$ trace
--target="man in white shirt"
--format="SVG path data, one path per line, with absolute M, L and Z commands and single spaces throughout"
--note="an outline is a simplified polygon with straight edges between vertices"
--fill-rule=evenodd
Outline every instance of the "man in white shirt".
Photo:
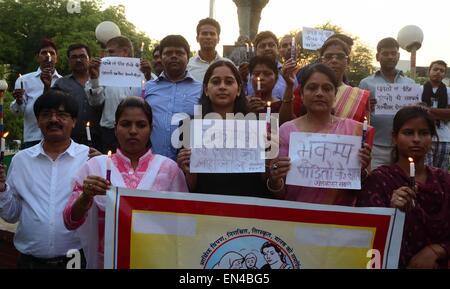
M 22 148 L 28 148 L 40 142 L 42 138 L 42 134 L 37 124 L 36 118 L 33 112 L 33 105 L 37 98 L 43 94 L 44 90 L 48 90 L 53 85 L 55 81 L 61 77 L 56 70 L 55 66 L 58 61 L 58 57 L 56 44 L 52 41 L 48 39 L 44 39 L 37 53 L 37 62 L 39 63 L 39 67 L 37 71 L 25 75 L 17 79 L 13 93 L 15 100 L 11 103 L 10 108 L 13 113 L 24 116 L 24 143 Z
M 194 56 L 190 58 L 188 63 L 187 70 L 196 81 L 203 83 L 204 76 L 211 63 L 222 58 L 221 57 L 216 50 L 216 47 L 220 40 L 220 36 L 221 30 L 220 24 L 215 20 L 211 18 L 206 18 L 201 20 L 200 20 L 197 26 L 197 35 L 196 39 L 200 46 L 200 51 Z
M 115 151 L 117 147 L 117 142 L 114 131 L 115 121 L 115 113 L 118 106 L 122 100 L 129 96 L 137 96 L 141 95 L 141 88 L 131 87 L 104 87 L 99 85 L 99 72 L 102 59 L 97 57 L 90 60 L 89 68 L 90 80 L 86 82 L 85 89 L 88 99 L 90 105 L 96 107 L 103 106 L 102 116 L 100 122 L 101 144 L 98 146 L 102 152 L 106 153 L 110 150 Z M 119 36 L 109 40 L 106 45 L 106 53 L 103 57 L 133 57 L 134 53 L 131 41 L 127 37 Z M 141 59 L 141 70 L 144 74 L 147 81 L 151 79 L 151 65 L 147 60 Z
M 51 89 L 34 102 L 34 112 L 43 135 L 43 139 L 40 144 L 21 151 L 14 156 L 11 164 L 6 182 L 4 165 L 0 165 L 0 217 L 10 223 L 19 222 L 14 240 L 15 247 L 20 253 L 18 264 L 18 268 L 44 268 L 48 269 L 65 268 L 70 259 L 66 257 L 70 250 L 79 250 L 80 261 L 78 265 L 82 267 L 85 263 L 80 241 L 75 232 L 68 231 L 65 227 L 63 221 L 63 210 L 72 192 L 72 178 L 78 170 L 89 159 L 89 147 L 71 141 L 71 132 L 75 124 L 78 111 L 77 101 L 70 95 L 58 90 Z

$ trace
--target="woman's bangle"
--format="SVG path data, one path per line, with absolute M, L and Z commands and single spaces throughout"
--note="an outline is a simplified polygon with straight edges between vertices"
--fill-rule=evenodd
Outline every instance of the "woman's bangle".
M 281 179 L 281 183 L 282 183 L 280 188 L 279 189 L 275 189 L 271 188 L 269 182 L 270 184 L 270 178 L 267 178 L 267 182 L 266 183 L 267 187 L 269 190 L 270 191 L 274 193 L 278 193 L 282 191 L 284 188 L 284 181 L 285 180 Z

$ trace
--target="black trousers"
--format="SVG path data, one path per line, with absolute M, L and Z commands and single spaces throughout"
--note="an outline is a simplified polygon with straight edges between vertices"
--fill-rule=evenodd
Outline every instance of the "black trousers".
M 72 259 L 64 256 L 48 259 L 39 258 L 29 255 L 24 254 L 20 254 L 18 259 L 17 268 L 20 269 L 56 269 L 60 270 L 63 269 L 67 269 L 68 262 Z M 86 269 L 86 259 L 83 250 L 80 250 L 81 264 L 80 269 Z

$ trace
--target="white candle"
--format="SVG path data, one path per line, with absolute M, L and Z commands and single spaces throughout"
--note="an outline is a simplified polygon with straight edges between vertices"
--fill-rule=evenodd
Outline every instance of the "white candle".
M 363 131 L 367 132 L 368 128 L 368 122 L 367 117 L 363 118 L 365 119 L 363 123 Z
M 248 43 L 245 43 L 246 47 L 246 53 L 248 54 L 250 52 L 250 48 Z
M 108 151 L 107 163 L 106 165 L 107 171 L 111 171 L 112 161 L 111 156 L 112 158 L 112 151 Z
M 144 80 L 142 80 L 141 87 L 141 97 L 144 98 L 145 98 L 145 85 L 146 81 Z
M 261 91 L 261 81 L 260 77 L 257 77 L 257 91 Z
M 51 62 L 52 62 L 52 58 L 50 53 L 48 52 L 47 51 L 48 61 Z
M 415 178 L 415 164 L 413 158 L 409 158 L 408 160 L 410 161 L 410 176 L 411 178 Z
M 294 61 L 296 58 L 296 46 L 295 37 L 292 37 L 291 48 L 291 57 Z
M 5 151 L 5 139 L 3 136 L 1 139 L 1 152 L 4 153 Z
M 141 44 L 140 54 L 141 52 L 141 59 L 143 57 L 144 47 L 144 46 L 145 45 L 143 41 Z
M 86 127 L 87 140 L 90 142 L 91 141 L 92 141 L 90 129 L 90 122 L 87 122 Z
M 266 118 L 266 122 L 269 126 L 270 125 L 271 117 L 271 102 L 269 102 L 271 101 L 267 102 L 267 107 Z

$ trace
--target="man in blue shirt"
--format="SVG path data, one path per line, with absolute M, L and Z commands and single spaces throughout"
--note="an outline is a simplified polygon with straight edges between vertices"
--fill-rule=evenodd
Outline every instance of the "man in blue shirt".
M 169 35 L 162 40 L 160 44 L 160 53 L 164 69 L 162 73 L 158 78 L 147 83 L 146 88 L 145 98 L 152 108 L 154 117 L 153 122 L 153 128 L 151 136 L 152 148 L 153 153 L 159 154 L 170 158 L 174 160 L 176 159 L 177 148 L 172 145 L 172 134 L 178 127 L 180 122 L 183 118 L 179 114 L 194 116 L 194 106 L 198 104 L 202 91 L 202 83 L 195 81 L 187 71 L 187 65 L 190 52 L 190 48 L 188 43 L 185 38 L 179 35 Z

